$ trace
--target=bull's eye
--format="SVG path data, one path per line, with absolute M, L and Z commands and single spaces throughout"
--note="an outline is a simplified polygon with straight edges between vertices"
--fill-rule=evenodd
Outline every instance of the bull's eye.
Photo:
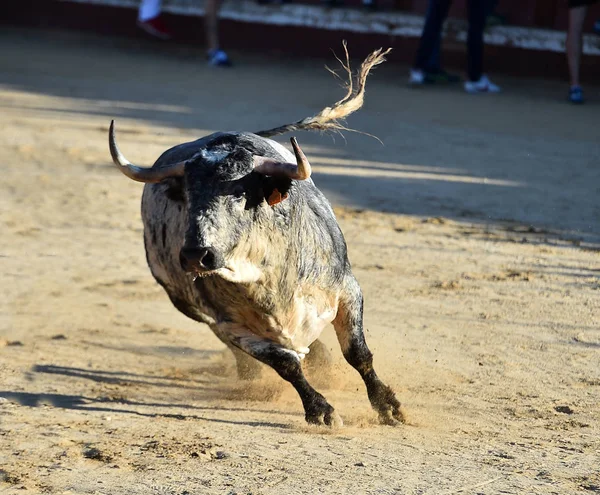
M 245 191 L 243 186 L 241 185 L 236 185 L 234 189 L 233 190 L 233 195 L 236 199 L 240 199 L 244 197 Z

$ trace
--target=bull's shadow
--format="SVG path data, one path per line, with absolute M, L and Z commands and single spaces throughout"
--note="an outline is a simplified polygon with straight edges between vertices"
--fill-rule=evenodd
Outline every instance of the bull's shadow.
M 192 405 L 133 401 L 125 399 L 113 400 L 102 398 L 95 398 L 77 395 L 42 393 L 14 392 L 0 390 L 0 397 L 27 407 L 39 407 L 46 405 L 62 409 L 117 414 L 126 414 L 151 418 L 166 418 L 180 420 L 202 421 L 258 427 L 268 427 L 282 429 L 290 429 L 290 424 L 281 423 L 229 420 L 213 417 L 201 416 L 197 414 L 185 414 L 150 412 L 145 412 L 143 408 L 172 408 L 212 412 L 237 410 L 248 411 L 247 409 L 239 409 L 212 407 L 190 406 Z M 117 405 L 132 406 L 143 410 L 114 407 Z M 277 411 L 267 411 L 272 414 Z
M 201 378 L 194 372 L 175 377 L 162 374 L 143 374 L 120 370 L 89 369 L 70 366 L 50 365 L 34 365 L 31 369 L 31 376 L 37 373 L 55 375 L 94 382 L 127 387 L 131 386 L 154 387 L 184 390 L 187 398 L 192 391 L 197 391 L 200 399 L 223 399 L 227 400 L 231 397 L 238 397 L 238 387 L 246 388 L 248 384 L 238 379 L 232 365 L 231 370 L 224 371 L 227 367 L 223 365 L 205 365 L 200 367 L 198 371 L 202 374 Z M 109 402 L 150 407 L 171 407 L 189 409 L 235 411 L 252 411 L 270 414 L 295 415 L 296 413 L 284 412 L 274 409 L 260 408 L 254 407 L 250 408 L 231 406 L 205 406 L 187 405 L 185 399 L 176 403 L 154 403 L 130 400 L 119 395 L 117 399 L 109 396 L 100 396 L 92 400 L 103 402 Z M 265 398 L 270 395 L 265 392 Z
M 121 385 L 139 385 L 155 387 L 165 387 L 170 388 L 174 387 L 192 390 L 201 390 L 207 388 L 202 384 L 206 384 L 208 380 L 195 377 L 184 380 L 194 382 L 190 385 L 179 383 L 183 380 L 167 376 L 160 376 L 139 374 L 123 371 L 113 371 L 62 366 L 50 365 L 36 365 L 32 368 L 32 372 L 36 373 L 53 374 L 94 381 L 94 382 Z M 174 385 L 174 381 L 179 382 Z

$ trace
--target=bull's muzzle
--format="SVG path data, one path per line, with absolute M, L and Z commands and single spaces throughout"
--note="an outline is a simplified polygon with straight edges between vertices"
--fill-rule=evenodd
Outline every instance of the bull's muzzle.
M 183 270 L 192 273 L 202 273 L 216 270 L 223 267 L 224 263 L 223 257 L 212 247 L 184 247 L 180 250 L 180 263 Z

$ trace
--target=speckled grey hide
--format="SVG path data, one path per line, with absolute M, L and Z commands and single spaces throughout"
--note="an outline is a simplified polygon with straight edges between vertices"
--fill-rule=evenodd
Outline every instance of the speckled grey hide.
M 305 381 L 300 363 L 327 324 L 333 322 L 344 356 L 363 376 L 373 405 L 388 424 L 399 417 L 399 405 L 390 389 L 379 381 L 372 367 L 372 357 L 364 341 L 362 326 L 362 294 L 351 272 L 345 242 L 330 205 L 311 179 L 301 181 L 261 175 L 253 171 L 253 156 L 258 155 L 285 162 L 296 162 L 294 155 L 277 142 L 249 133 L 216 133 L 193 142 L 182 144 L 164 152 L 153 167 L 158 167 L 193 158 L 186 166 L 184 178 L 170 178 L 159 183 L 145 185 L 142 202 L 142 213 L 147 260 L 153 276 L 164 288 L 174 305 L 187 316 L 208 324 L 217 336 L 235 352 L 240 375 L 253 370 L 255 361 L 248 359 L 248 355 L 271 366 L 297 389 L 304 405 L 308 422 L 339 424 L 332 407 Z M 222 268 L 195 278 L 182 269 L 179 253 L 184 246 L 194 248 L 210 246 L 222 260 Z M 272 207 L 266 200 L 275 188 L 288 197 Z

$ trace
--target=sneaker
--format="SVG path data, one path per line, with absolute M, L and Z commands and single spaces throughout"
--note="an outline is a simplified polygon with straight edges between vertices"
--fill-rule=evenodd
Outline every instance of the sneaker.
M 207 55 L 208 64 L 214 66 L 230 66 L 232 65 L 231 61 L 227 55 L 224 51 L 219 49 L 210 50 Z
M 439 70 L 435 71 L 426 71 L 424 78 L 426 83 L 434 84 L 439 83 L 443 84 L 459 82 L 461 78 L 458 75 L 446 72 L 445 70 Z
M 154 37 L 165 40 L 172 38 L 171 32 L 167 29 L 161 16 L 159 15 L 155 17 L 144 21 L 137 20 L 137 26 L 144 31 Z
M 423 85 L 425 82 L 425 74 L 422 70 L 418 69 L 411 69 L 409 75 L 409 84 L 414 86 Z
M 569 91 L 569 98 L 570 102 L 576 104 L 580 104 L 584 103 L 584 100 L 582 88 L 579 86 L 572 86 Z
M 477 81 L 466 81 L 464 84 L 464 88 L 466 92 L 471 94 L 484 93 L 497 93 L 501 91 L 500 87 L 494 84 L 484 75 Z

